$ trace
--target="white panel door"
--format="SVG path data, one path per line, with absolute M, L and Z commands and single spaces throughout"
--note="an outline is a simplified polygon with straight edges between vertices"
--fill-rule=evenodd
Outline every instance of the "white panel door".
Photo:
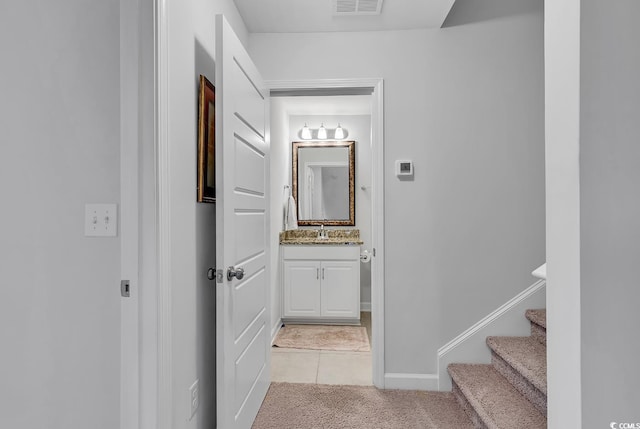
M 359 262 L 353 261 L 323 261 L 321 265 L 321 279 L 322 300 L 321 316 L 328 317 L 346 318 L 359 317 L 359 268 L 360 270 Z
M 321 315 L 320 308 L 321 297 L 320 288 L 320 263 L 315 261 L 284 261 L 284 315 L 286 317 L 318 317 Z
M 216 214 L 217 268 L 224 271 L 223 281 L 217 285 L 216 321 L 217 427 L 221 429 L 250 429 L 268 389 L 270 377 L 270 330 L 268 324 L 270 313 L 269 273 L 267 249 L 268 225 L 268 170 L 267 111 L 268 93 L 256 68 L 239 40 L 223 16 L 217 15 L 216 20 Z M 228 278 L 226 273 L 244 271 L 243 276 Z

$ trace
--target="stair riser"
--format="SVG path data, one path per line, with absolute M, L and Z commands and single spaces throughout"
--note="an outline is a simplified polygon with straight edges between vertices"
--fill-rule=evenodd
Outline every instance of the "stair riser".
M 546 328 L 544 328 L 534 323 L 531 323 L 531 336 L 546 346 Z
M 475 429 L 488 429 L 488 427 L 484 424 L 479 416 L 473 408 L 469 403 L 464 395 L 460 389 L 454 381 L 452 381 L 452 391 L 456 399 L 459 404 L 463 409 L 472 422 Z
M 516 370 L 499 356 L 496 353 L 492 352 L 492 366 L 504 377 L 524 396 L 532 403 L 539 412 L 545 416 L 547 415 L 547 396 L 532 384 Z

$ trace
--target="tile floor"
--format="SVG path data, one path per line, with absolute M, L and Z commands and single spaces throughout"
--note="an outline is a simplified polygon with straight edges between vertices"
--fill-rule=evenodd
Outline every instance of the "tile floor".
M 372 385 L 372 357 L 371 352 L 354 352 L 315 350 L 293 349 L 272 347 L 271 366 L 272 381 L 277 382 L 354 385 Z M 362 312 L 361 317 L 361 324 L 367 328 L 367 332 L 371 342 L 371 320 L 369 312 Z

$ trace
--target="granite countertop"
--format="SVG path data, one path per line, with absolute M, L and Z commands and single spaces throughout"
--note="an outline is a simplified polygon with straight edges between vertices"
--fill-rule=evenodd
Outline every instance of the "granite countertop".
M 318 238 L 318 229 L 298 229 L 286 231 L 280 233 L 280 244 L 287 245 L 360 245 L 364 244 L 360 237 L 359 229 L 327 229 L 327 238 Z

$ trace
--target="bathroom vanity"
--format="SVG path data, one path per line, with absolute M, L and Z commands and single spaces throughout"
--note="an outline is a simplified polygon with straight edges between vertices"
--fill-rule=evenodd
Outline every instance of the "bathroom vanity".
M 284 322 L 358 324 L 360 319 L 360 235 L 359 229 L 325 229 L 326 226 L 338 227 L 355 226 L 355 141 L 301 141 L 292 143 L 292 196 L 296 203 L 298 225 L 320 227 L 316 229 L 296 229 L 280 233 L 282 285 L 282 318 Z
M 326 238 L 318 238 L 311 235 L 304 236 L 305 231 L 287 231 L 298 235 L 294 237 L 281 236 L 283 314 L 282 318 L 284 322 L 304 323 L 325 323 L 358 324 L 360 319 L 360 239 L 358 230 L 342 231 L 331 230 Z M 338 237 L 332 234 L 343 234 Z M 310 233 L 316 234 L 315 230 Z

